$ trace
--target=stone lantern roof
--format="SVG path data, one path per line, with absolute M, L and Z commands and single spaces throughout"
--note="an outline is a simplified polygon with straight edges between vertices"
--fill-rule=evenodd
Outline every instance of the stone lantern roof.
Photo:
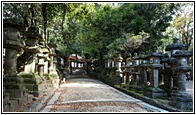
M 186 48 L 188 45 L 187 44 L 183 44 L 180 51 L 174 52 L 176 53 L 172 55 L 175 57 L 190 57 L 194 54 L 193 53 L 186 50 Z
M 20 41 L 20 36 L 19 32 L 24 28 L 20 25 L 20 22 L 16 19 L 4 19 L 3 22 L 3 29 L 4 29 L 8 32 L 7 34 L 7 38 L 2 38 L 4 39 L 3 43 L 3 47 L 6 48 L 12 48 L 17 50 L 20 51 L 24 46 Z
M 178 42 L 179 39 L 177 38 L 173 38 L 173 44 L 168 45 L 165 50 L 168 51 L 172 50 L 173 49 L 180 49 L 181 48 L 183 44 Z
M 22 25 L 21 27 L 21 22 L 20 24 L 19 20 L 15 19 L 3 19 L 3 27 L 10 27 L 8 26 L 15 28 L 17 28 L 21 30 L 22 28 L 22 30 L 25 29 Z
M 30 27 L 26 33 L 25 34 L 25 38 L 31 37 L 29 38 L 35 38 L 39 40 L 41 37 L 40 37 L 38 29 L 35 27 Z
M 119 56 L 115 59 L 118 61 L 122 61 L 123 59 L 120 53 Z
M 193 54 L 191 52 L 187 51 L 178 51 L 172 56 L 177 57 L 191 57 Z
M 113 59 L 112 55 L 104 55 L 103 59 Z
M 142 51 L 140 55 L 139 55 L 138 59 L 143 60 L 147 59 L 147 57 L 145 53 L 143 52 Z
M 147 56 L 147 58 L 154 57 L 165 57 L 165 54 L 160 53 L 156 52 L 156 48 L 154 48 L 152 53 L 151 54 Z
M 161 53 L 153 52 L 153 53 L 147 56 L 148 57 L 164 57 L 165 55 Z

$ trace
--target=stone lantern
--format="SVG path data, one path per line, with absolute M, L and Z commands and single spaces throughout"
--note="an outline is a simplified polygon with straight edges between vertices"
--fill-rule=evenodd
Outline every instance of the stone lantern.
M 175 69 L 176 74 L 177 72 L 178 80 L 178 89 L 177 91 L 173 91 L 171 95 L 171 99 L 170 104 L 178 108 L 183 109 L 187 109 L 192 110 L 193 108 L 193 104 L 191 95 L 186 92 L 186 73 L 192 70 L 193 69 L 189 66 L 188 65 L 188 58 L 192 56 L 193 55 L 192 53 L 187 51 L 186 49 L 187 45 L 185 44 L 183 44 L 180 51 L 175 52 L 175 54 L 173 54 L 173 58 L 174 56 L 177 60 L 177 67 Z
M 167 54 L 163 54 L 165 55 L 163 59 L 162 58 L 161 62 L 163 65 L 162 74 L 163 72 L 164 78 L 164 89 L 167 93 L 169 97 L 171 96 L 172 84 L 173 84 L 172 79 L 171 75 L 172 77 L 172 72 L 170 62 L 169 64 L 170 59 L 168 54 L 166 53 Z
M 121 72 L 122 72 L 121 68 L 121 64 L 123 59 L 120 53 L 119 55 L 116 59 L 115 62 L 116 60 L 116 66 L 118 71 Z
M 36 56 L 38 56 L 38 61 L 39 59 L 38 64 L 38 76 L 39 74 L 42 78 L 43 77 L 44 69 L 45 62 L 44 61 L 45 57 L 44 54 L 40 53 Z
M 57 67 L 57 58 L 58 57 L 54 56 L 53 64 L 55 71 Z M 72 67 L 72 66 L 71 65 L 71 67 Z M 72 73 L 72 70 L 71 71 Z
M 57 46 L 55 44 L 51 43 L 49 44 L 48 44 L 51 50 L 50 54 L 49 55 L 51 60 L 49 65 L 50 65 L 49 69 L 49 73 L 52 74 L 52 73 L 57 74 L 56 69 L 54 66 L 54 59 L 56 56 L 55 49 Z
M 54 79 L 52 81 L 54 85 L 54 87 L 58 88 L 59 87 L 58 83 L 59 85 L 59 78 L 58 74 L 56 70 L 56 66 L 57 60 L 55 60 L 56 58 L 55 48 L 57 47 L 56 44 L 51 43 L 49 44 L 48 45 L 50 49 L 49 58 L 50 56 L 49 67 L 49 71 L 50 75 L 55 75 L 53 77 Z
M 182 46 L 182 43 L 179 43 L 179 39 L 177 38 L 173 38 L 173 43 L 167 46 L 165 50 L 167 51 L 171 51 L 170 52 L 171 57 L 173 57 L 173 54 L 175 54 L 175 52 L 179 51 Z
M 26 46 L 38 46 L 38 42 L 40 37 L 39 38 L 39 33 L 37 28 L 35 27 L 30 27 L 26 33 L 25 34 L 25 38 L 27 39 L 26 42 Z
M 147 58 L 144 52 L 142 52 L 139 58 L 140 58 L 140 63 L 139 61 L 140 66 L 139 64 L 140 71 L 140 75 L 139 82 L 140 85 L 147 86 Z
M 26 59 L 25 62 L 26 63 L 25 66 L 24 71 L 27 73 L 31 72 L 36 73 L 37 73 L 37 67 L 36 63 L 37 65 L 36 59 L 37 61 L 36 57 L 37 59 L 37 53 L 39 53 L 41 49 L 40 48 L 39 43 L 38 45 L 38 41 L 41 37 L 38 32 L 37 28 L 33 27 L 30 27 L 26 33 L 25 34 L 26 42 L 25 40 L 26 45 L 24 54 L 26 58 L 24 59 Z
M 125 83 L 128 84 L 129 84 L 129 80 L 130 70 L 130 65 L 131 59 L 129 57 L 127 60 L 127 64 L 125 66 L 126 79 Z
M 162 64 L 160 64 L 160 58 L 165 56 L 164 54 L 158 53 L 156 52 L 156 48 L 154 48 L 152 53 L 146 57 L 149 59 L 148 67 L 151 69 L 152 75 L 149 77 L 151 77 L 150 80 L 151 91 L 147 92 L 146 91 L 146 95 L 153 98 L 161 96 L 165 95 L 164 94 L 163 90 L 158 87 L 159 83 L 158 85 L 159 73 L 159 69 L 162 68 Z
M 178 86 L 177 87 L 177 82 L 178 78 L 176 72 L 174 71 L 177 65 L 176 66 L 177 62 L 176 58 L 173 57 L 173 54 L 175 54 L 175 52 L 179 51 L 183 44 L 178 42 L 179 39 L 177 38 L 173 38 L 173 43 L 167 46 L 165 50 L 168 51 L 170 51 L 171 55 L 170 60 L 169 58 L 169 62 L 171 66 L 172 71 L 173 85 L 172 89 L 175 90 L 177 90 Z
M 3 34 L 4 32 L 3 41 L 3 48 L 5 48 L 5 60 L 4 71 L 3 82 L 3 86 L 5 89 L 5 93 L 9 93 L 11 99 L 12 98 L 21 98 L 23 97 L 25 93 L 25 89 L 23 87 L 22 81 L 23 79 L 17 76 L 16 71 L 17 73 L 17 54 L 22 50 L 20 49 L 24 47 L 25 46 L 21 43 L 20 38 L 20 33 L 19 29 L 21 29 L 21 27 L 16 20 L 6 19 L 4 19 L 3 22 Z
M 43 82 L 43 72 L 41 67 L 40 69 L 40 65 L 45 63 L 43 59 L 40 60 L 40 57 L 44 57 L 43 55 L 39 55 L 42 53 L 42 50 L 39 44 L 39 43 L 42 38 L 37 28 L 33 26 L 32 25 L 24 35 L 26 40 L 25 43 L 26 45 L 24 50 L 25 50 L 23 55 L 25 58 L 25 65 L 24 72 L 29 74 L 33 73 L 37 73 L 35 74 L 29 78 L 28 77 L 29 81 L 30 81 L 34 79 L 35 83 L 33 82 L 26 82 L 25 84 L 29 89 L 27 90 L 33 91 L 34 96 L 38 97 L 43 93 L 44 85 L 39 83 Z M 38 76 L 37 74 L 38 72 Z M 30 86 L 32 87 L 29 87 Z
M 44 55 L 45 59 L 44 57 L 44 73 L 49 73 L 49 66 L 48 68 L 49 63 L 51 60 L 49 57 L 49 53 L 50 53 L 49 49 L 46 47 L 42 47 L 42 49 L 41 50 Z
M 39 47 L 40 45 L 40 52 L 37 54 L 38 58 L 38 74 L 42 77 L 43 77 L 43 73 L 48 73 L 48 63 L 50 60 L 51 59 L 47 56 L 49 56 L 49 52 L 48 48 L 44 47 L 44 43 L 42 44 L 40 43 Z
M 105 68 L 109 67 L 108 66 L 108 55 L 104 55 L 105 63 Z
M 6 50 L 5 51 L 5 61 L 4 70 L 4 74 L 10 76 L 15 76 L 17 71 L 17 55 L 21 50 L 24 46 L 21 42 L 19 29 L 22 27 L 14 20 L 8 19 L 5 20 L 4 18 L 3 27 L 3 31 L 4 35 L 3 40 L 3 46 Z
M 139 72 L 137 68 L 138 68 L 139 62 L 138 58 L 137 53 L 134 53 L 134 56 L 132 58 L 132 64 L 131 69 L 131 73 L 133 76 L 132 82 L 134 86 L 137 86 L 139 78 L 138 74 L 139 76 Z

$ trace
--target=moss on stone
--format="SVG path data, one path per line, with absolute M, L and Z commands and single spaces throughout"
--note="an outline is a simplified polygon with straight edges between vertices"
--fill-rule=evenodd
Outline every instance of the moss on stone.
M 35 78 L 35 73 L 28 73 L 22 72 L 17 75 L 23 78 Z

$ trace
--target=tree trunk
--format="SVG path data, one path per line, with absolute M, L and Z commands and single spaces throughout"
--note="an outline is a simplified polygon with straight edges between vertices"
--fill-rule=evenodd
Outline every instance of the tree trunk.
M 46 43 L 47 43 L 46 34 L 46 28 L 47 20 L 47 16 L 46 9 L 47 11 L 46 7 L 47 9 L 47 5 L 48 4 L 44 3 L 42 5 L 42 14 L 43 20 L 43 24 L 44 38 Z

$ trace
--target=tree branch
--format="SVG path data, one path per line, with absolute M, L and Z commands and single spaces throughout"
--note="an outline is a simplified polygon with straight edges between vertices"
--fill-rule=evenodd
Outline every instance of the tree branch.
M 19 13 L 23 20 L 25 28 L 26 27 L 30 26 L 28 24 L 28 18 L 27 20 L 28 17 L 26 13 L 26 15 L 21 13 L 21 11 L 19 11 L 17 7 L 12 3 L 10 3 L 11 7 L 12 5 L 14 9 Z

